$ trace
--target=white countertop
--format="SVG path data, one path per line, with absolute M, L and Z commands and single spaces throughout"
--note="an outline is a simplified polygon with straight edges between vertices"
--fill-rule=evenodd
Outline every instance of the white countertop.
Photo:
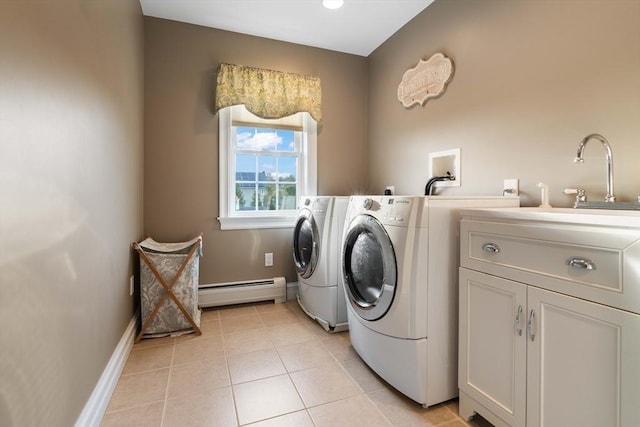
M 493 208 L 465 209 L 460 211 L 463 217 L 486 218 L 498 218 L 508 220 L 523 220 L 564 223 L 607 226 L 629 228 L 640 228 L 640 211 L 628 210 L 579 209 L 565 208 L 519 207 L 521 208 Z

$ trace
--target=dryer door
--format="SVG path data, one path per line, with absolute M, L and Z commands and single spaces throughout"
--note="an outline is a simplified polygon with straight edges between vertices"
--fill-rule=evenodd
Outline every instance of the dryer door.
M 397 279 L 397 273 L 396 258 L 392 242 L 382 224 L 373 216 L 362 214 L 355 217 L 349 225 L 343 244 L 343 270 L 345 281 L 345 289 L 351 305 L 357 314 L 364 319 L 372 321 L 382 318 L 390 308 L 396 291 Z
M 309 278 L 313 273 L 316 267 L 318 260 L 319 241 L 318 228 L 311 212 L 307 210 L 302 210 L 299 215 L 294 231 L 293 254 L 297 272 L 303 278 Z

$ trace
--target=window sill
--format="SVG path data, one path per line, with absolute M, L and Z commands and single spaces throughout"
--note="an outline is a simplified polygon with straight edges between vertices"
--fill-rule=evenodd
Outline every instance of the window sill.
M 221 226 L 221 230 L 257 229 L 280 228 L 294 228 L 297 218 L 297 214 L 292 215 L 284 216 L 243 217 L 219 217 L 217 218 Z

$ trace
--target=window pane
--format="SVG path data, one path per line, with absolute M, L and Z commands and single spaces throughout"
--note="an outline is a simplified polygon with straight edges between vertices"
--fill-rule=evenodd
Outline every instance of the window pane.
M 236 187 L 235 208 L 236 211 L 251 211 L 256 209 L 256 198 L 255 183 L 236 183 Z
M 281 182 L 297 182 L 297 157 L 283 156 L 279 157 L 278 170 L 279 177 Z
M 279 186 L 279 195 L 280 199 L 279 202 L 280 210 L 295 210 L 297 197 L 296 192 L 296 184 L 283 184 Z
M 253 135 L 254 135 L 253 128 L 241 127 L 237 127 L 235 132 L 236 138 L 234 142 L 237 149 L 253 149 L 254 140 Z
M 236 181 L 256 181 L 256 155 L 236 154 Z
M 277 161 L 275 156 L 258 156 L 258 169 L 259 173 L 258 180 L 261 181 L 276 181 L 277 175 Z
M 274 150 L 277 144 L 277 136 L 272 129 L 265 129 L 246 127 L 236 127 L 236 148 L 242 150 Z
M 278 146 L 278 151 L 291 152 L 295 152 L 299 151 L 297 142 L 295 138 L 295 131 L 279 130 L 277 132 L 283 142 Z
M 258 210 L 276 210 L 276 184 L 259 184 L 258 189 Z

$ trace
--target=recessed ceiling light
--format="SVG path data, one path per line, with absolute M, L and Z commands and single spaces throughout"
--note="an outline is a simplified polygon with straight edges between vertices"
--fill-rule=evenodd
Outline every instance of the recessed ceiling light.
M 344 0 L 322 0 L 322 4 L 325 8 L 330 9 L 338 9 L 342 7 L 344 3 Z

